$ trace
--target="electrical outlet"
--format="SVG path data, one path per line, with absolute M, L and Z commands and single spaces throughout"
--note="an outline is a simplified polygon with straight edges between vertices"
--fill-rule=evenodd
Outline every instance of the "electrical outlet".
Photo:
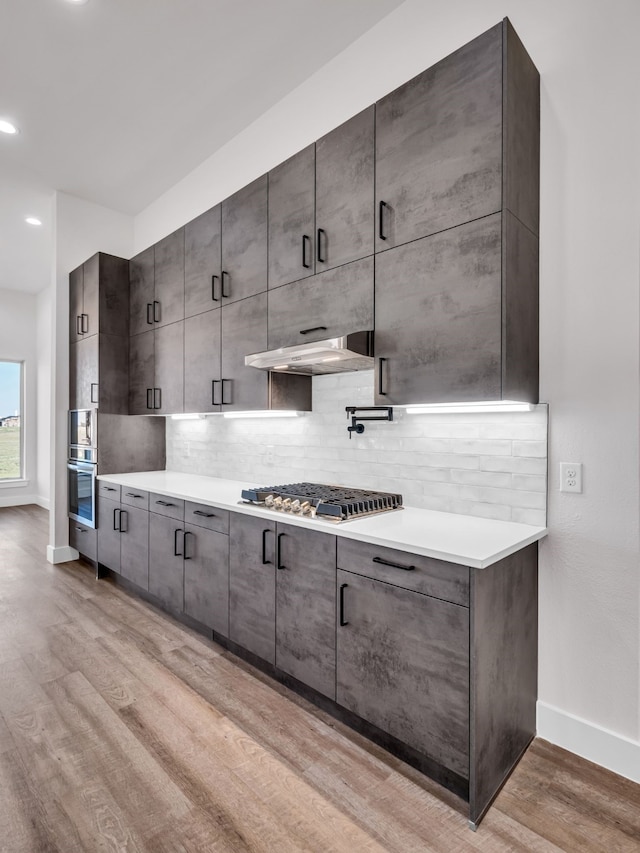
M 571 493 L 582 493 L 582 463 L 560 463 L 560 491 Z
M 265 449 L 265 463 L 268 465 L 273 465 L 275 462 L 275 449 L 273 445 L 268 445 Z

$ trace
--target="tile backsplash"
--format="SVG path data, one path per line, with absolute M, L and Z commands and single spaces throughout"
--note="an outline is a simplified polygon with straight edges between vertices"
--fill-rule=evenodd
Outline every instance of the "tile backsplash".
M 366 423 L 365 433 L 348 438 L 345 405 L 373 405 L 373 372 L 320 376 L 313 378 L 313 412 L 294 419 L 226 419 L 216 414 L 199 420 L 167 420 L 167 470 L 241 480 L 248 486 L 265 486 L 305 480 L 400 492 L 406 505 L 543 526 L 546 522 L 548 406 L 541 404 L 530 413 L 409 415 L 402 409 L 394 408 L 394 422 Z

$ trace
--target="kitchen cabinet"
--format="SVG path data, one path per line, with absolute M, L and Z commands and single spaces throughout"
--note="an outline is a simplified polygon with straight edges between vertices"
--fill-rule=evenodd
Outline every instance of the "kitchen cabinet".
M 147 331 L 154 326 L 153 312 L 155 295 L 155 253 L 154 246 L 151 246 L 131 259 L 129 263 L 129 300 L 130 322 L 130 335 L 136 335 Z
M 380 252 L 500 210 L 502 206 L 503 23 L 494 27 L 383 98 L 376 105 L 376 200 L 378 205 L 376 229 L 376 251 Z
M 74 548 L 83 556 L 92 561 L 97 561 L 97 529 L 89 527 L 73 519 L 69 519 L 69 545 Z
M 170 612 L 181 613 L 184 608 L 184 531 L 183 522 L 151 511 L 149 515 L 149 556 L 148 591 L 156 597 Z
M 82 327 L 84 308 L 84 296 L 83 292 L 84 278 L 84 268 L 81 266 L 69 273 L 69 336 L 70 344 L 82 339 Z
M 327 533 L 278 523 L 276 530 L 276 644 L 275 661 L 277 668 L 331 699 L 335 699 L 336 656 L 335 603 L 336 556 L 336 537 Z
M 149 511 L 143 506 L 126 505 L 122 502 L 119 521 L 121 552 L 120 559 L 121 575 L 143 590 L 148 590 L 149 556 Z
M 226 637 L 229 632 L 229 536 L 225 533 L 217 532 L 195 524 L 184 522 L 184 613 Z M 202 507 L 199 511 L 205 515 L 196 518 L 200 521 L 206 521 L 209 516 L 215 517 L 218 511 L 213 508 Z
M 112 500 L 105 496 L 104 492 L 99 489 L 97 497 L 97 559 L 102 565 L 119 574 L 121 570 L 121 551 L 119 521 L 120 507 L 119 488 L 116 499 Z
M 267 349 L 267 295 L 263 293 L 238 302 L 222 306 L 222 330 L 221 379 L 212 398 L 214 404 L 221 404 L 224 411 L 235 410 L 269 409 L 269 373 L 245 366 L 244 359 L 247 354 Z
M 272 349 L 374 329 L 374 269 L 373 258 L 369 257 L 270 291 L 268 303 L 268 348 Z
M 155 333 L 153 329 L 141 334 L 131 336 L 129 340 L 129 414 L 134 415 L 149 414 L 153 409 L 153 390 L 155 383 Z
M 183 411 L 184 381 L 184 320 L 167 326 L 157 328 L 141 334 L 132 336 L 129 340 L 129 414 L 169 414 Z
M 184 253 L 185 229 L 182 227 L 132 258 L 129 265 L 129 288 L 130 334 L 134 335 L 177 322 L 184 319 L 185 279 L 185 257 Z
M 223 304 L 243 299 L 266 291 L 268 267 L 267 257 L 268 195 L 267 175 L 263 175 L 222 202 L 222 262 L 219 297 Z
M 70 344 L 69 351 L 69 409 L 83 409 L 96 407 L 98 403 L 99 373 L 99 351 L 98 336 L 93 336 L 84 340 L 79 340 Z
M 233 512 L 230 517 L 229 540 L 229 639 L 271 664 L 275 664 L 275 576 L 276 522 Z
M 373 253 L 374 189 L 374 109 L 373 105 L 269 172 L 269 289 L 274 288 L 341 265 Z
M 120 336 L 128 336 L 127 284 L 128 278 L 128 261 L 105 253 L 97 253 L 69 274 L 69 325 L 70 343 L 84 340 L 99 333 Z
M 469 615 L 468 608 L 338 569 L 337 578 L 340 599 L 336 662 L 338 703 L 369 722 L 464 778 L 468 778 L 469 754 Z
M 214 412 L 220 410 L 221 348 L 221 326 L 222 310 L 214 309 L 186 319 L 184 341 L 184 411 L 189 412 Z
M 190 222 L 185 226 L 184 251 L 185 273 L 185 317 L 188 318 L 210 310 L 216 306 L 216 300 L 219 300 L 219 287 L 221 264 L 221 205 L 217 205 Z
M 76 409 L 99 407 L 103 413 L 124 414 L 128 413 L 128 347 L 129 341 L 128 337 L 99 334 L 70 344 L 69 353 L 69 408 Z

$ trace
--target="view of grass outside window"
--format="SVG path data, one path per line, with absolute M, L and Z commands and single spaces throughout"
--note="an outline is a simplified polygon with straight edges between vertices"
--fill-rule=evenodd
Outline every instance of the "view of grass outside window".
M 21 402 L 22 366 L 21 362 L 0 361 L 0 481 L 22 478 L 22 442 L 21 438 L 22 422 Z

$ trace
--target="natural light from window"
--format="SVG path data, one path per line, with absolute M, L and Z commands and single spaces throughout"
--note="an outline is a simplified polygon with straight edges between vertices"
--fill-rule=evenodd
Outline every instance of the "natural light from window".
M 22 384 L 22 362 L 0 361 L 0 481 L 21 479 L 23 475 L 22 468 Z

